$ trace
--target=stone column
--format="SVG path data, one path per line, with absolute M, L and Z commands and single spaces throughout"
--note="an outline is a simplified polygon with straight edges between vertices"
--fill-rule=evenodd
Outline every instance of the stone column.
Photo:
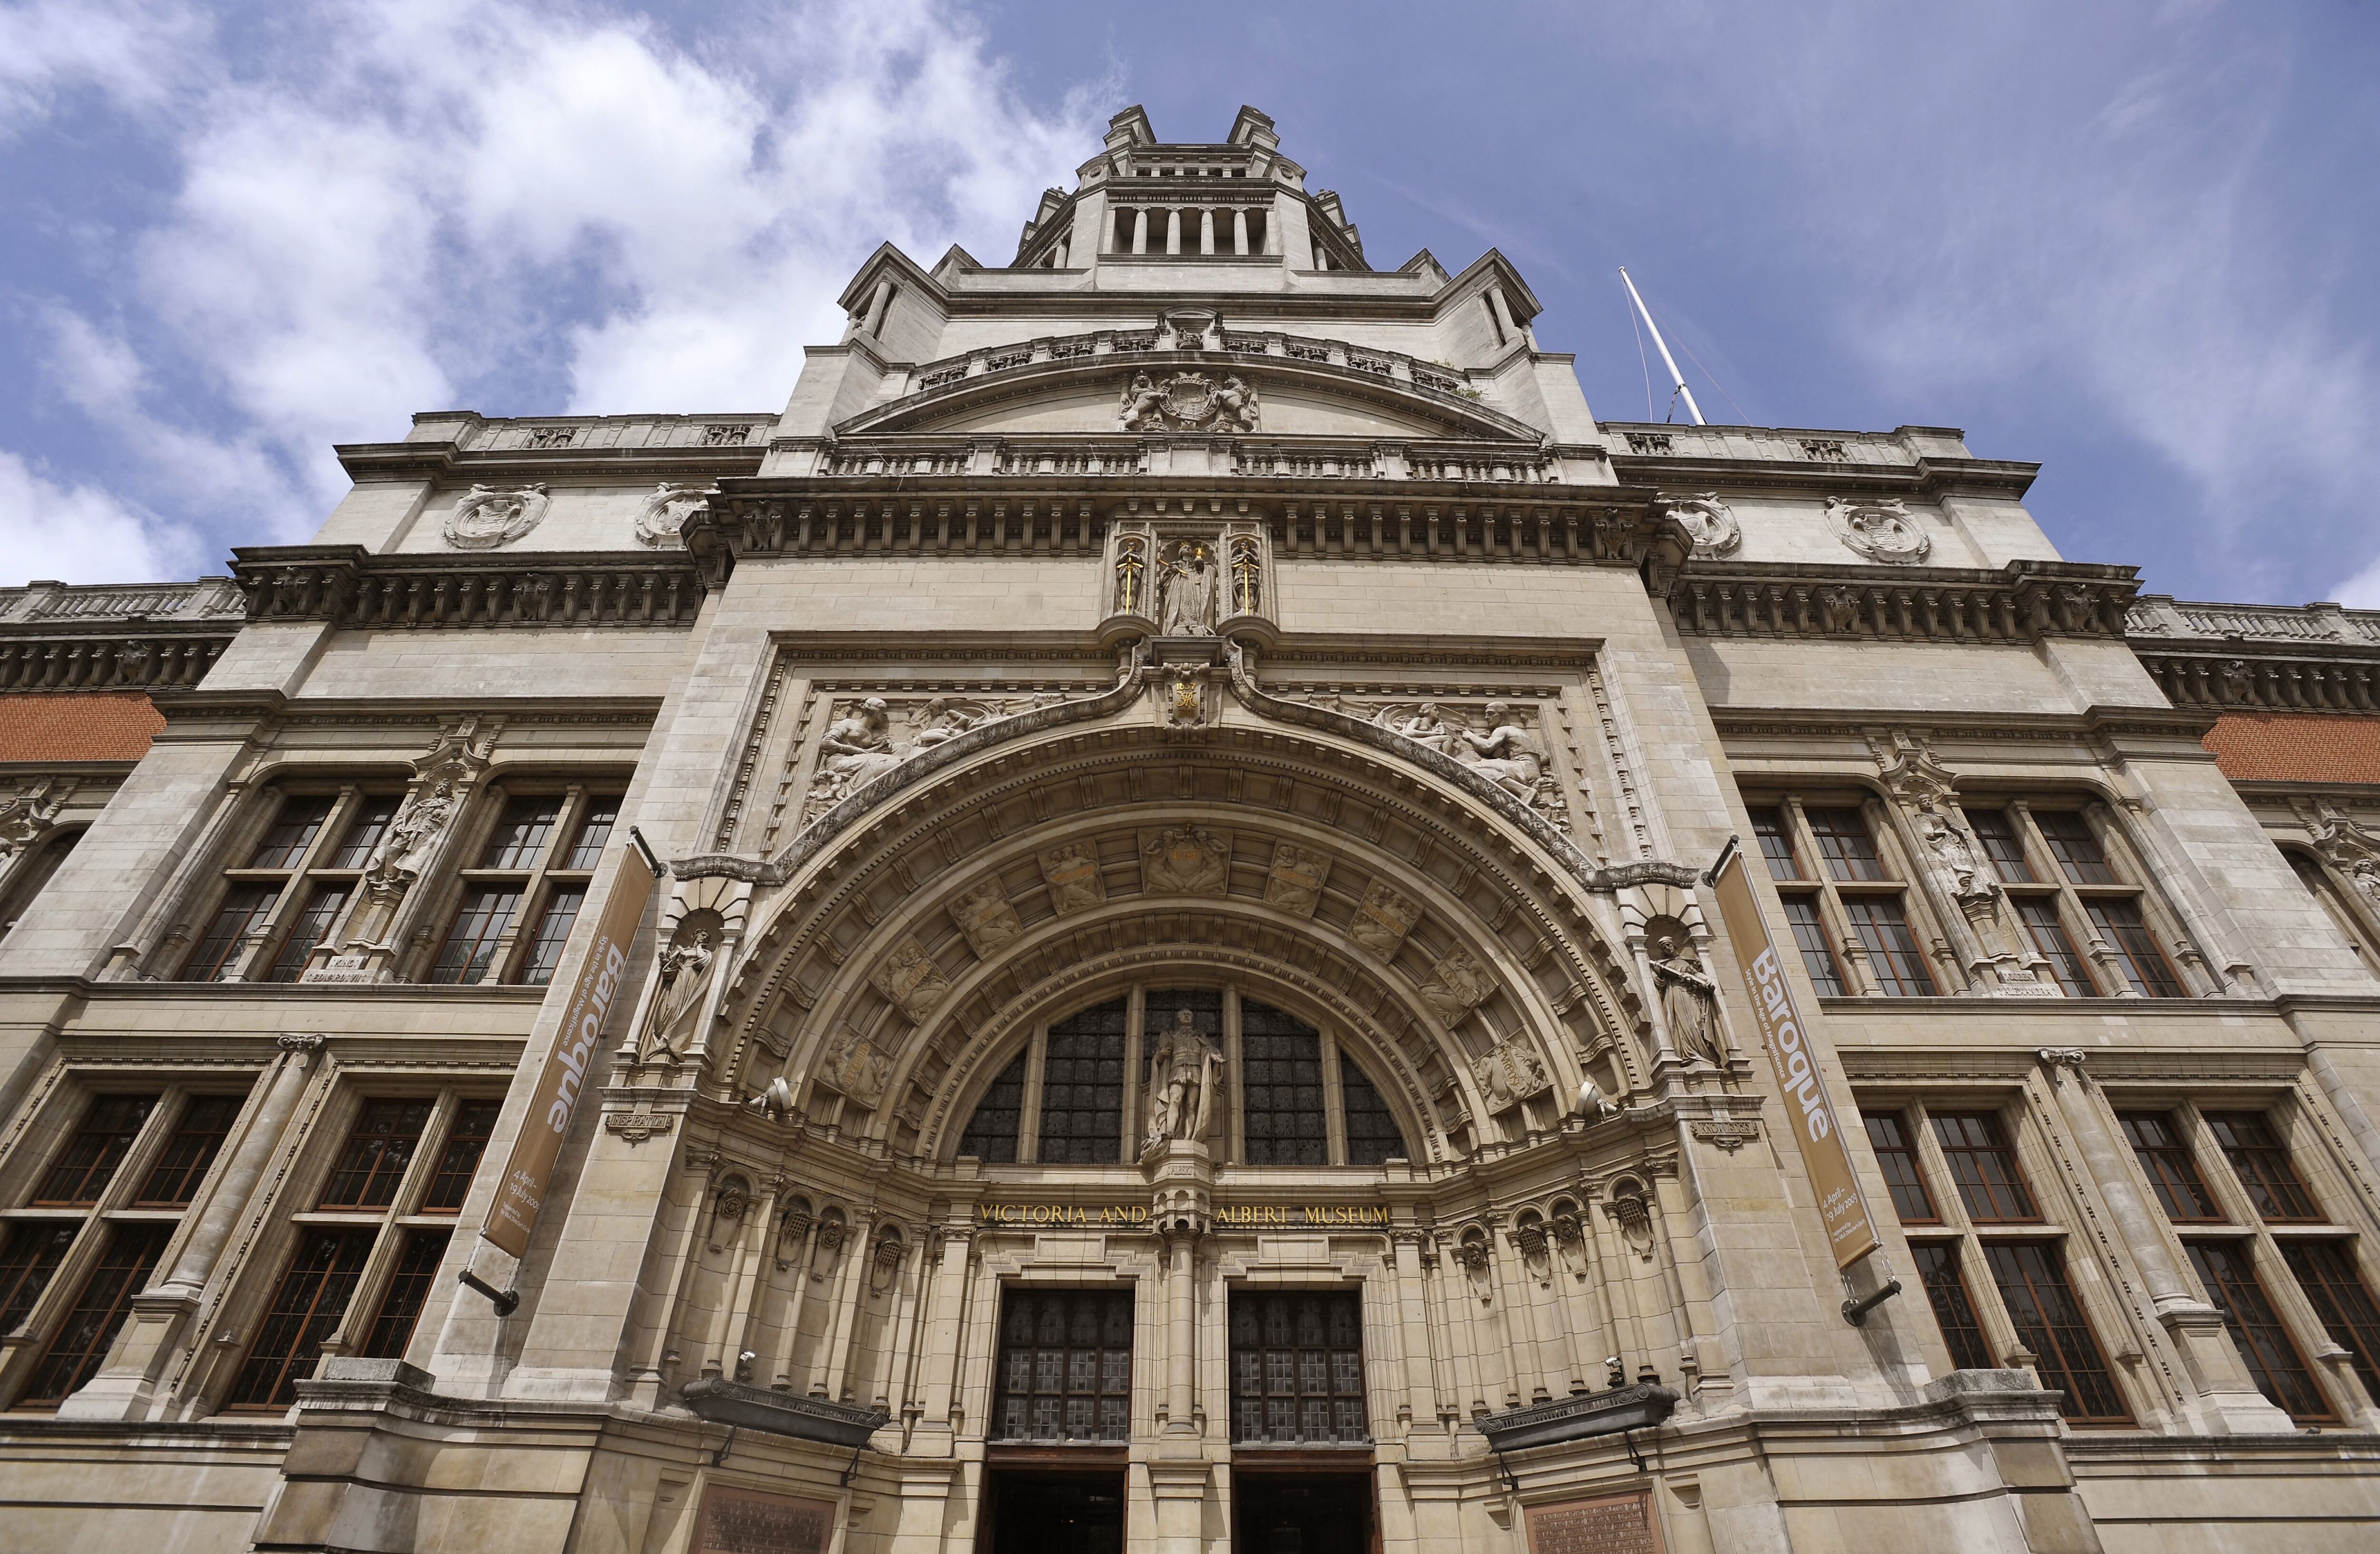
M 1215 212 L 1210 208 L 1199 212 L 1200 229 L 1199 252 L 1203 255 L 1212 255 L 1215 251 Z
M 1233 241 L 1233 253 L 1244 256 L 1250 253 L 1247 225 L 1247 213 L 1245 208 L 1236 208 L 1232 213 Z
M 880 277 L 871 294 L 863 331 L 871 335 L 879 334 L 891 301 L 893 288 L 890 277 Z
M 1131 251 L 1135 255 L 1145 254 L 1148 250 L 1149 212 L 1147 208 L 1138 208 L 1134 212 L 1134 225 Z
M 1173 207 L 1166 212 L 1166 255 L 1178 255 L 1182 250 L 1182 210 Z
M 1405 1388 L 1412 1422 L 1416 1427 L 1436 1425 L 1439 1413 L 1422 1262 L 1424 1231 L 1401 1229 L 1391 1233 L 1395 1301 L 1402 1329 L 1405 1369 Z
M 822 1220 L 811 1215 L 797 1225 L 788 1222 L 772 1229 L 772 1236 L 781 1242 L 786 1229 L 796 1229 L 802 1237 L 801 1247 L 792 1262 L 792 1289 L 786 1298 L 772 1389 L 790 1392 L 795 1382 L 791 1372 L 808 1287 L 812 1280 L 812 1265 Z
M 814 1368 L 811 1395 L 840 1402 L 848 1371 L 848 1349 L 856 1329 L 860 1281 L 873 1257 L 872 1234 L 877 1216 L 871 1209 L 856 1212 L 846 1231 L 843 1264 L 832 1309 L 832 1324 Z
M 2142 1277 L 2156 1317 L 2181 1355 L 2204 1403 L 2206 1422 L 2218 1433 L 2287 1433 L 2296 1427 L 2255 1389 L 2227 1330 L 2220 1311 L 2199 1297 L 2178 1266 L 2162 1227 L 2135 1182 L 2127 1151 L 2121 1151 L 2083 1073 L 2084 1054 L 2078 1050 L 2042 1049 L 2036 1054 L 2088 1172 Z
M 924 1372 L 920 1418 L 914 1429 L 908 1450 L 915 1456 L 946 1456 L 952 1454 L 953 1439 L 953 1404 L 962 1344 L 962 1332 L 974 1231 L 971 1223 L 956 1219 L 940 1228 L 940 1265 L 936 1272 L 921 1349 Z M 954 1206 L 953 1213 L 965 1213 L 965 1206 Z
M 165 1279 L 131 1298 L 131 1319 L 114 1349 L 115 1362 L 59 1406 L 60 1418 L 128 1420 L 145 1416 L 157 1380 L 174 1352 L 174 1344 L 200 1301 L 226 1244 L 251 1206 L 250 1201 L 305 1089 L 309 1061 L 325 1043 L 321 1035 L 284 1035 L 277 1039 L 282 1054 L 266 1074 L 262 1097 L 231 1159 L 222 1172 Z
M 1500 285 L 1489 285 L 1486 293 L 1496 320 L 1508 341 L 1519 334 L 1519 328 L 1509 308 L 1507 299 Z
M 764 1181 L 762 1201 L 757 1213 L 749 1213 L 739 1239 L 726 1288 L 729 1317 L 722 1352 L 715 1358 L 722 1372 L 737 1382 L 748 1383 L 754 1378 L 741 1360 L 760 1292 L 760 1270 L 769 1259 L 775 1232 L 777 1203 L 787 1179 L 774 1174 Z

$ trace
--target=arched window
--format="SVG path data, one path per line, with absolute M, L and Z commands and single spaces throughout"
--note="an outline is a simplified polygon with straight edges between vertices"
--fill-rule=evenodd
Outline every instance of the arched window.
M 1378 1087 L 1331 1032 L 1285 1009 L 1232 988 L 1150 986 L 1133 989 L 1036 1027 L 1024 1050 L 999 1071 L 978 1101 L 954 1150 L 990 1164 L 1122 1164 L 1137 1159 L 1148 1123 L 1154 1057 L 1163 1031 L 1183 1022 L 1215 1047 L 1223 1061 L 1204 1137 L 1219 1162 L 1258 1166 L 1378 1165 L 1390 1159 L 1413 1159 L 1412 1146 Z

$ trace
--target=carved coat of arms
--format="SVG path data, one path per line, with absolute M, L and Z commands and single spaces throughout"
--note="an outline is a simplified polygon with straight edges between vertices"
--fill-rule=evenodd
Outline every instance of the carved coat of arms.
M 1142 838 L 1144 889 L 1152 893 L 1220 895 L 1228 881 L 1231 856 L 1230 839 L 1197 826 L 1172 827 Z
M 1201 371 L 1184 370 L 1161 380 L 1147 372 L 1136 373 L 1123 389 L 1119 407 L 1119 426 L 1126 431 L 1196 431 L 1252 432 L 1258 429 L 1260 410 L 1257 390 L 1245 379 L 1230 374 L 1218 381 Z

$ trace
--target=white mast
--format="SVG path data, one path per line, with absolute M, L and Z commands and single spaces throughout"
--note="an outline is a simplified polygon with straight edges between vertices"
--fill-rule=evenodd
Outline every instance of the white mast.
M 1656 345 L 1672 380 L 1675 394 L 1682 397 L 1694 423 L 1699 426 L 1707 424 L 1648 310 L 1623 265 L 1619 271 L 1625 285 Z

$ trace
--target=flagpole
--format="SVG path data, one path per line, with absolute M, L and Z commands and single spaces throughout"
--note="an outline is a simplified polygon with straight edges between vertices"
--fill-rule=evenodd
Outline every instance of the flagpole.
M 1682 398 L 1696 426 L 1707 424 L 1646 306 L 1622 265 L 1619 270 L 1630 296 L 1643 319 L 1671 377 L 1675 393 Z

